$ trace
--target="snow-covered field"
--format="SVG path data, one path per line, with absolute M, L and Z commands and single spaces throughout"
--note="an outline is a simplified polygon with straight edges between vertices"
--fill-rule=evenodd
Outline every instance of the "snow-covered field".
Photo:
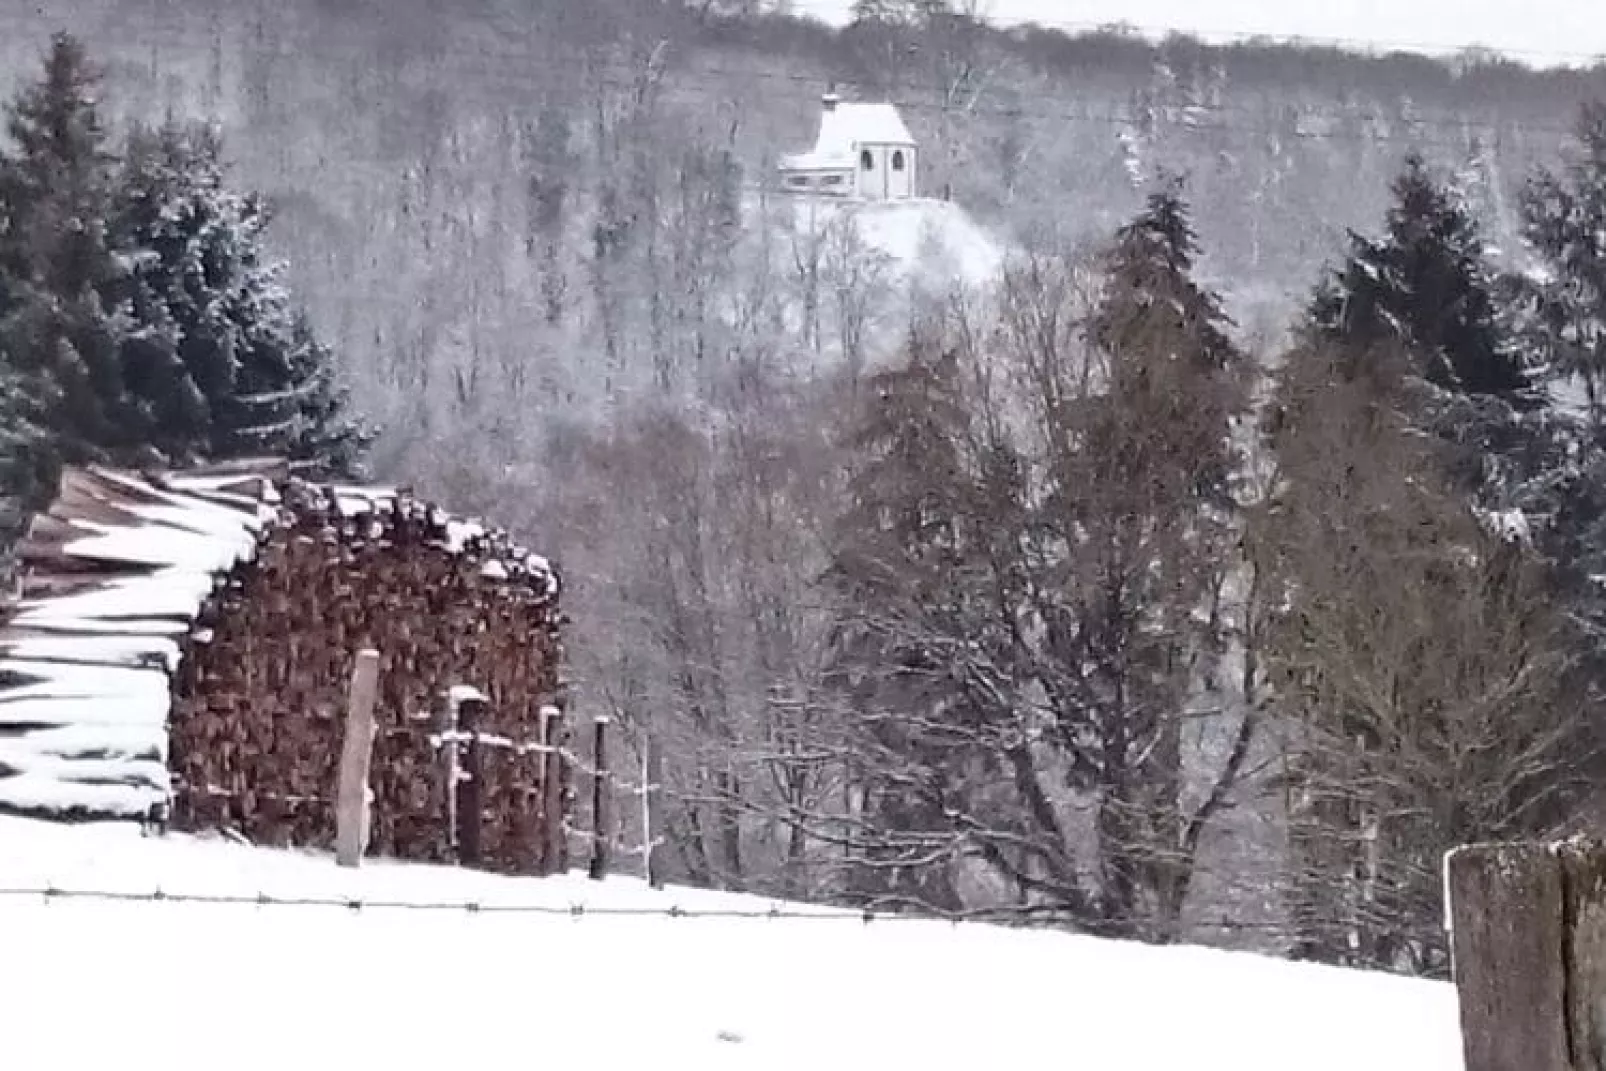
M 1446 986 L 1187 948 L 1160 949 L 969 925 L 876 921 L 805 907 L 806 918 L 676 917 L 669 910 L 767 912 L 768 902 L 682 890 L 655 892 L 629 880 L 511 879 L 448 869 L 383 863 L 343 872 L 324 857 L 179 837 L 145 838 L 129 827 L 70 827 L 0 818 L 0 887 L 203 895 L 546 907 L 556 914 L 100 899 L 0 893 L 0 1065 L 25 1071 L 97 1068 L 310 1071 L 323 1068 L 659 1068 L 830 1071 L 1007 1067 L 1118 1071 L 1450 1071 L 1460 1069 L 1453 990 Z M 641 915 L 566 913 L 572 905 Z

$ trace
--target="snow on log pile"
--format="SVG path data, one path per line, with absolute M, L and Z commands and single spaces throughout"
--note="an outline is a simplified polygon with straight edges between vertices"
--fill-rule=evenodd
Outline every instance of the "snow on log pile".
M 259 478 L 256 494 L 193 494 L 130 475 L 101 470 L 69 470 L 49 511 L 36 517 L 17 553 L 24 568 L 21 594 L 0 631 L 0 807 L 14 812 L 71 817 L 147 817 L 161 813 L 169 794 L 167 726 L 171 704 L 170 676 L 179 666 L 195 616 L 219 579 L 252 555 L 271 510 Z
M 504 746 L 483 748 L 481 863 L 505 870 L 543 873 L 564 865 L 562 827 L 569 794 L 555 750 L 568 742 L 561 718 L 558 580 L 550 566 L 497 531 L 454 519 L 402 491 L 309 484 L 291 477 L 282 463 L 139 476 L 100 469 L 68 471 L 61 495 L 19 548 L 25 585 L 0 634 L 0 809 L 53 817 L 166 817 L 182 829 L 228 828 L 261 843 L 323 847 L 334 840 L 333 799 L 347 684 L 355 651 L 374 646 L 383 656 L 373 769 L 372 852 L 404 858 L 449 861 L 455 858 L 452 784 L 462 775 L 443 742 L 456 695 L 483 695 L 480 731 Z

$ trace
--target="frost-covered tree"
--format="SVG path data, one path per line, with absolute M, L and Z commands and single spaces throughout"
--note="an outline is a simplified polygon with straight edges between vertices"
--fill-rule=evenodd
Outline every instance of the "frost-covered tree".
M 865 383 L 863 404 L 845 444 L 854 460 L 847 489 L 848 508 L 836 520 L 830 581 L 843 609 L 833 639 L 833 681 L 857 724 L 851 778 L 861 798 L 847 884 L 850 894 L 872 901 L 951 912 L 964 906 L 954 886 L 954 864 L 961 852 L 965 832 L 956 818 L 971 780 L 997 774 L 995 749 L 988 744 L 998 718 L 1010 714 L 969 694 L 966 666 L 955 654 L 967 641 L 981 642 L 990 614 L 978 576 L 988 569 L 982 549 L 1018 516 L 1018 509 L 986 519 L 980 512 L 982 485 L 972 441 L 972 416 L 965 401 L 964 371 L 958 355 L 917 337 L 904 366 L 879 373 Z
M 1527 278 L 1521 292 L 1524 301 L 1519 322 L 1525 343 L 1533 349 L 1535 359 L 1558 375 L 1582 384 L 1591 421 L 1598 427 L 1606 425 L 1606 239 L 1606 104 L 1591 104 L 1582 109 L 1571 159 L 1561 171 L 1542 170 L 1525 189 L 1522 199 L 1523 235 L 1540 268 Z
M 228 188 L 218 137 L 206 127 L 169 125 L 156 131 L 137 129 L 131 134 L 119 183 L 114 236 L 132 261 L 133 314 L 138 327 L 124 347 L 128 381 L 149 401 L 157 418 L 151 441 L 172 459 L 278 453 L 345 471 L 355 465 L 372 434 L 347 416 L 348 395 L 338 382 L 333 352 L 318 341 L 306 316 L 296 308 L 283 282 L 285 266 L 269 257 L 265 245 L 269 216 L 260 199 Z
M 5 564 L 8 550 L 25 527 L 30 505 L 30 490 L 47 482 L 50 476 L 49 455 L 44 431 L 41 426 L 37 399 L 22 376 L 0 361 L 0 591 L 9 588 L 4 581 L 9 574 Z
M 1227 336 L 1219 299 L 1192 278 L 1195 243 L 1185 204 L 1170 188 L 1121 231 L 1099 267 L 1094 293 L 1078 293 L 1075 276 L 1044 260 L 1011 271 L 996 332 L 960 323 L 950 344 L 913 352 L 906 366 L 874 380 L 864 395 L 848 509 L 838 523 L 835 579 L 842 602 L 842 676 L 853 722 L 865 728 L 864 861 L 895 895 L 929 906 L 950 907 L 964 878 L 998 887 L 987 906 L 1042 912 L 1106 934 L 1173 936 L 1195 875 L 1203 829 L 1219 815 L 1240 775 L 1255 723 L 1203 683 L 1221 637 L 1217 609 L 1233 540 L 1234 422 L 1244 406 L 1243 357 Z M 1202 734 L 1222 745 L 1200 748 Z
M 125 373 L 132 387 L 148 400 L 153 414 L 152 442 L 174 461 L 215 453 L 219 409 L 234 392 L 242 329 L 229 300 L 239 289 L 241 245 L 255 237 L 241 227 L 242 215 L 222 186 L 215 143 L 199 132 L 170 125 L 156 132 L 136 127 L 129 137 L 118 181 L 113 230 L 118 246 L 130 252 L 132 315 L 140 326 L 124 343 Z
M 297 312 L 291 325 L 288 378 L 283 389 L 290 401 L 288 422 L 269 436 L 268 445 L 314 472 L 327 476 L 350 477 L 362 473 L 366 453 L 378 431 L 363 418 L 353 404 L 350 387 L 342 380 L 334 351 L 318 338 L 309 317 L 303 312 Z M 249 409 L 270 401 L 271 394 L 241 395 Z
M 1247 359 L 1230 338 L 1220 298 L 1193 278 L 1198 245 L 1179 186 L 1169 182 L 1119 234 L 1106 260 L 1103 293 L 1087 324 L 1094 375 L 1075 391 L 1077 369 L 1041 362 L 1036 375 L 1048 466 L 1042 522 L 1066 551 L 1069 587 L 1045 599 L 1042 612 L 1061 667 L 1052 685 L 1082 751 L 1095 811 L 1104 911 L 1119 926 L 1122 918 L 1153 911 L 1163 932 L 1174 924 L 1192 878 L 1200 834 L 1239 774 L 1253 719 L 1221 719 L 1231 744 L 1220 758 L 1207 755 L 1203 803 L 1184 785 L 1184 724 L 1215 721 L 1192 710 L 1198 701 L 1218 710 L 1227 703 L 1200 693 L 1200 673 L 1220 639 L 1215 606 L 1232 559 L 1236 476 L 1242 466 L 1233 431 L 1247 404 Z
M 1457 842 L 1552 833 L 1565 824 L 1598 760 L 1586 650 L 1557 586 L 1556 547 L 1569 483 L 1565 423 L 1548 409 L 1498 301 L 1508 288 L 1493 280 L 1471 214 L 1412 158 L 1394 186 L 1395 201 L 1382 239 L 1352 238 L 1351 255 L 1332 283 L 1321 288 L 1278 377 L 1269 432 L 1278 467 L 1277 491 L 1254 536 L 1276 608 L 1263 654 L 1275 685 L 1273 707 L 1284 737 L 1290 852 L 1288 896 L 1298 954 L 1340 962 L 1429 973 L 1445 970 L 1437 860 Z
M 79 42 L 60 34 L 53 41 L 40 81 L 26 88 L 9 109 L 7 128 L 12 144 L 0 154 L 0 212 L 7 224 L 0 232 L 0 355 L 43 412 L 49 433 L 43 465 L 30 467 L 39 477 L 23 490 L 24 500 L 36 506 L 53 492 L 51 472 L 60 462 L 131 455 L 146 441 L 152 417 L 130 390 L 123 373 L 123 342 L 131 326 L 125 300 L 126 262 L 113 247 L 107 224 L 114 194 L 114 160 L 97 106 L 97 76 Z
M 1398 346 L 1407 353 L 1409 370 L 1442 389 L 1468 395 L 1521 399 L 1530 388 L 1530 380 L 1517 350 L 1507 339 L 1500 325 L 1493 275 L 1485 260 L 1484 245 L 1476 217 L 1433 177 L 1422 157 L 1412 154 L 1392 187 L 1393 198 L 1380 239 L 1351 233 L 1349 255 L 1341 268 L 1319 288 L 1309 313 L 1319 337 L 1341 344 L 1361 361 L 1367 352 Z
M 11 105 L 8 129 L 12 144 L 0 157 L 0 358 L 9 396 L 5 419 L 20 430 L 5 437 L 7 488 L 27 510 L 49 499 L 60 464 L 93 460 L 176 463 L 248 452 L 281 452 L 343 470 L 353 463 L 370 435 L 346 417 L 347 399 L 335 379 L 332 355 L 316 338 L 282 286 L 283 267 L 268 260 L 263 247 L 267 218 L 258 201 L 227 189 L 217 140 L 202 129 L 134 130 L 121 159 L 112 153 L 98 110 L 98 79 L 78 41 L 62 34 L 53 41 L 42 78 Z
M 1534 545 L 1548 560 L 1557 594 L 1575 627 L 1574 643 L 1594 680 L 1606 679 L 1606 591 L 1598 580 L 1606 568 L 1606 239 L 1606 103 L 1583 107 L 1565 165 L 1559 170 L 1542 169 L 1526 186 L 1521 199 L 1522 231 L 1529 260 L 1526 271 L 1505 279 L 1509 321 L 1518 340 L 1544 374 L 1550 396 L 1537 430 L 1524 439 L 1529 452 L 1508 496 L 1508 508 L 1520 509 L 1530 525 Z
M 1273 684 L 1270 708 L 1284 746 L 1282 762 L 1289 837 L 1287 904 L 1293 918 L 1292 951 L 1315 959 L 1420 973 L 1446 970 L 1438 861 L 1459 842 L 1554 834 L 1576 812 L 1601 752 L 1586 711 L 1592 704 L 1572 626 L 1542 562 L 1511 529 L 1482 523 L 1463 483 L 1453 479 L 1445 442 L 1417 428 L 1404 377 L 1355 377 L 1352 354 L 1307 342 L 1284 363 L 1277 386 L 1272 440 L 1278 464 L 1278 490 L 1252 533 L 1273 608 L 1261 654 Z

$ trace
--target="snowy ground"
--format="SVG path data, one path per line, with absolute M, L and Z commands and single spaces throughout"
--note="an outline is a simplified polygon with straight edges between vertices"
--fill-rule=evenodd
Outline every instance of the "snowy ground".
M 967 925 L 873 922 L 812 908 L 806 918 L 674 917 L 668 909 L 767 911 L 768 902 L 679 890 L 657 893 L 627 880 L 509 879 L 439 868 L 378 864 L 347 873 L 323 857 L 184 838 L 148 839 L 127 828 L 58 826 L 0 818 L 0 887 L 229 896 L 542 906 L 558 914 L 135 901 L 0 894 L 0 1059 L 8 1069 L 226 1069 L 489 1068 L 538 1067 L 874 1071 L 1050 1067 L 1094 1071 L 1459 1071 L 1454 998 L 1449 987 L 1194 949 L 1157 949 Z M 598 911 L 642 909 L 643 916 L 566 914 L 573 903 Z
M 791 207 L 796 228 L 803 234 L 822 233 L 838 219 L 851 218 L 864 245 L 892 260 L 895 276 L 917 281 L 939 293 L 957 284 L 974 288 L 994 283 L 1006 258 L 1006 246 L 972 219 L 960 204 L 929 198 L 884 202 L 848 200 L 825 197 L 788 196 L 784 203 Z

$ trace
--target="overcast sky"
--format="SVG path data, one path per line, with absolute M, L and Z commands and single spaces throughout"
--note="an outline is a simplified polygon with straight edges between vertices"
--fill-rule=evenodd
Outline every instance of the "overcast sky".
M 981 0 L 983 12 L 1000 21 L 1032 20 L 1070 30 L 1120 20 L 1146 30 L 1179 30 L 1216 40 L 1250 34 L 1350 40 L 1366 46 L 1396 47 L 1413 51 L 1452 52 L 1475 45 L 1497 49 L 1536 66 L 1577 65 L 1606 52 L 1606 0 Z M 844 20 L 853 0 L 793 0 L 793 10 L 835 22 Z

